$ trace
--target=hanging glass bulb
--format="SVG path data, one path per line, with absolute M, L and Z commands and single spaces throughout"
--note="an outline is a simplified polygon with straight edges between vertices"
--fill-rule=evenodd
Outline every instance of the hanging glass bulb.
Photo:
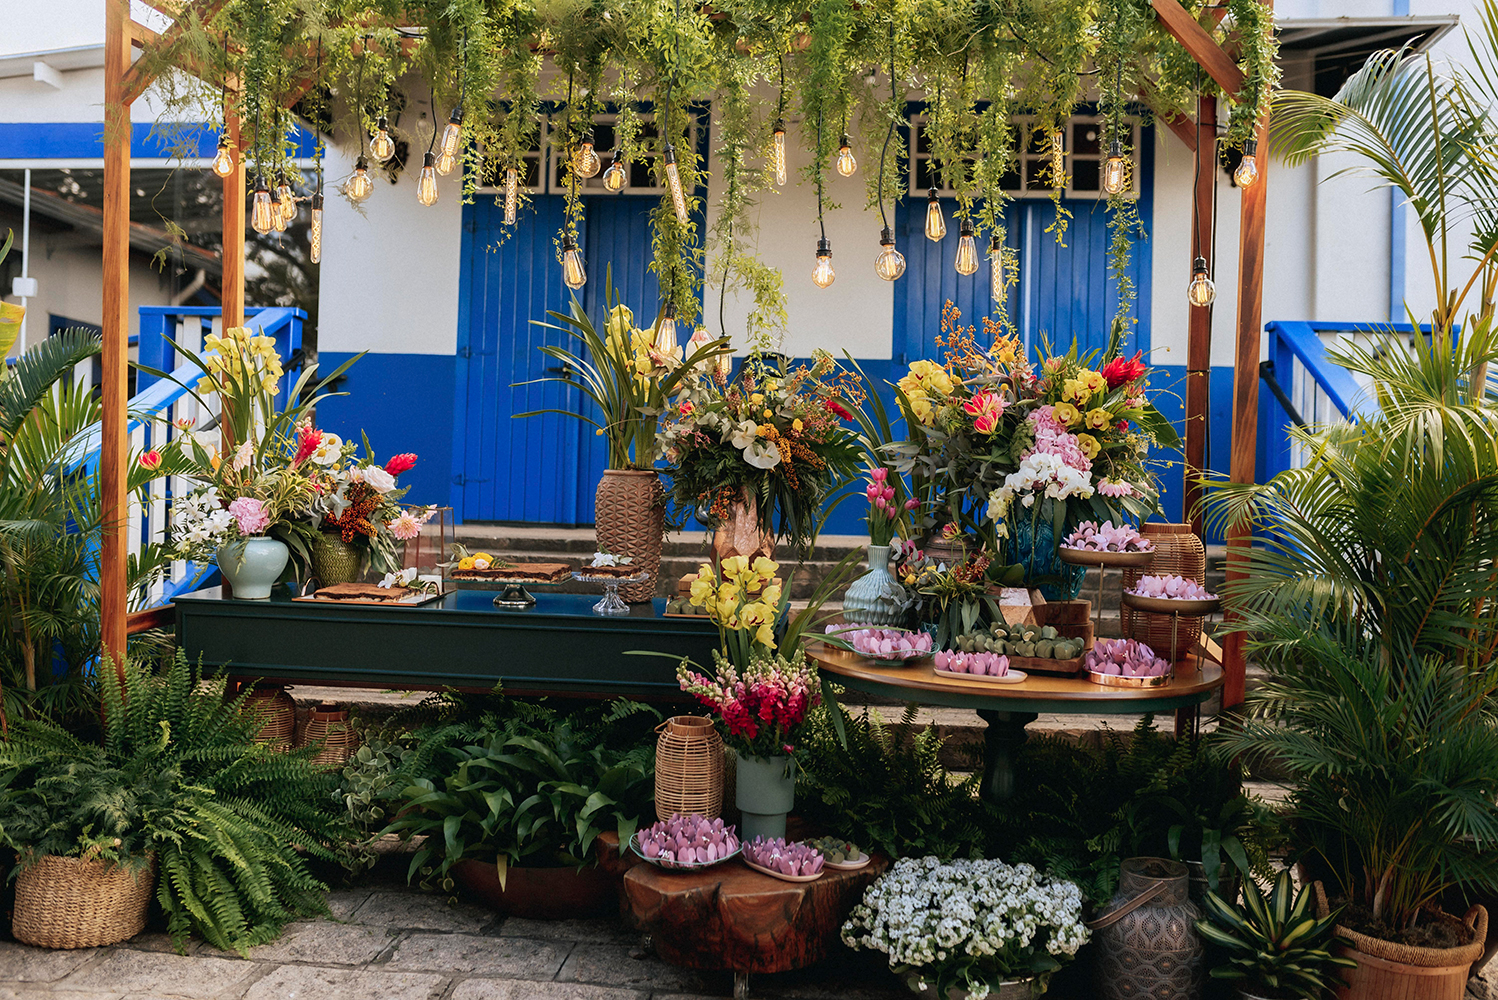
M 272 205 L 271 215 L 273 230 L 278 233 L 284 233 L 287 228 L 287 220 L 284 214 L 280 209 L 279 205 Z
M 1242 158 L 1233 175 L 1235 184 L 1241 189 L 1249 188 L 1256 182 L 1259 173 L 1256 161 L 1257 139 L 1247 139 L 1244 143 Z
M 1208 275 L 1206 258 L 1198 257 L 1194 259 L 1192 278 L 1188 288 L 1188 300 L 1191 306 L 1204 307 L 1211 305 L 1215 299 L 1216 293 L 1215 285 Z
M 437 158 L 435 166 L 437 173 L 444 176 L 450 173 L 454 168 L 456 164 L 456 158 L 444 153 Z
M 1064 138 L 1064 132 L 1059 129 L 1052 132 L 1051 163 L 1052 185 L 1056 187 L 1065 187 Z
M 608 191 L 617 193 L 623 190 L 627 182 L 626 172 L 616 154 L 610 166 L 604 173 L 602 179 L 604 186 Z
M 777 119 L 774 128 L 772 138 L 772 163 L 777 186 L 785 186 L 787 178 L 786 141 L 785 122 L 781 119 Z
M 279 217 L 279 211 L 273 206 L 268 185 L 263 175 L 257 176 L 252 202 L 251 225 L 256 232 L 263 235 L 272 232 L 275 227 L 275 218 Z
M 991 297 L 995 303 L 1002 304 L 1006 296 L 1006 285 L 1004 269 L 1003 247 L 998 233 L 994 232 L 991 237 L 988 255 L 990 266 Z
M 320 263 L 321 255 L 323 216 L 323 195 L 319 192 L 313 195 L 311 200 L 309 233 L 310 249 L 310 262 L 315 265 Z
M 835 271 L 832 264 L 831 255 L 830 241 L 822 237 L 817 243 L 816 262 L 812 276 L 814 283 L 824 289 L 830 286 L 835 280 Z
M 438 199 L 434 154 L 430 151 L 424 154 L 423 166 L 420 171 L 417 187 L 417 197 L 420 204 L 427 206 L 435 204 Z
M 463 117 L 463 110 L 461 106 L 457 106 L 453 110 L 439 142 L 440 154 L 456 157 L 460 147 Z
M 934 242 L 940 242 L 944 237 L 947 230 L 946 224 L 938 196 L 937 190 L 934 186 L 929 189 L 925 229 L 926 238 Z
M 591 134 L 587 134 L 582 138 L 572 158 L 572 167 L 574 174 L 580 178 L 590 178 L 597 175 L 601 167 L 601 161 L 594 148 L 594 142 Z
M 510 226 L 516 225 L 518 205 L 518 170 L 512 167 L 506 170 L 504 196 L 504 224 Z
M 345 185 L 345 193 L 354 203 L 361 203 L 369 198 L 372 193 L 373 187 L 372 181 L 368 175 L 366 158 L 362 155 L 357 158 L 353 173 Z
M 229 143 L 227 135 L 221 135 L 218 141 L 217 151 L 212 164 L 212 171 L 221 178 L 228 177 L 235 170 L 233 157 L 229 147 Z
M 562 244 L 563 254 L 562 266 L 564 283 L 568 287 L 575 290 L 583 287 L 587 279 L 585 263 L 574 237 L 568 234 L 563 237 Z
M 378 162 L 384 162 L 390 159 L 395 153 L 395 144 L 388 132 L 388 119 L 384 116 L 380 116 L 377 120 L 377 128 L 371 139 L 369 149 L 370 155 Z
M 1111 196 L 1119 194 L 1126 188 L 1128 179 L 1127 161 L 1124 156 L 1121 142 L 1116 138 L 1111 141 L 1108 156 L 1104 164 L 1102 184 L 1104 192 Z
M 857 162 L 852 150 L 848 134 L 842 134 L 840 145 L 834 161 L 837 172 L 844 177 L 852 176 L 857 171 Z
M 960 227 L 960 233 L 955 262 L 955 268 L 959 274 L 966 276 L 976 273 L 979 265 L 978 253 L 976 249 L 974 231 L 969 222 L 963 221 Z
M 668 187 L 677 219 L 683 225 L 687 224 L 689 220 L 688 212 L 677 165 L 674 146 L 668 142 L 665 149 L 665 165 Z
M 669 357 L 674 357 L 679 349 L 679 342 L 673 302 L 667 302 L 657 328 L 654 344 L 654 348 L 657 354 Z
M 906 267 L 905 257 L 895 248 L 894 236 L 891 228 L 886 227 L 881 230 L 880 242 L 881 250 L 875 259 L 875 272 L 882 280 L 893 281 L 902 276 Z
M 278 179 L 276 194 L 279 210 L 286 222 L 290 222 L 295 218 L 297 211 L 294 191 L 283 174 Z

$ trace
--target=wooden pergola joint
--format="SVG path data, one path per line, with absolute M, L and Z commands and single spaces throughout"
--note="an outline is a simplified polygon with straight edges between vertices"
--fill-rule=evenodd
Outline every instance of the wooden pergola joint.
M 1176 38 L 1231 99 L 1243 88 L 1244 77 L 1234 60 L 1177 0 L 1151 0 L 1151 4 L 1166 31 Z

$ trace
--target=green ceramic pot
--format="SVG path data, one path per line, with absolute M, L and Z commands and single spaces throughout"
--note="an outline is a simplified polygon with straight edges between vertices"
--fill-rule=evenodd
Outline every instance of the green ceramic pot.
M 343 541 L 338 532 L 321 532 L 311 547 L 312 572 L 321 586 L 329 586 L 356 581 L 363 575 L 363 552 L 358 546 Z
M 795 762 L 790 756 L 751 757 L 736 751 L 736 804 L 741 812 L 740 839 L 747 842 L 759 837 L 768 839 L 784 838 L 786 831 L 786 817 L 793 806 L 796 780 Z
M 217 554 L 217 561 L 221 572 L 231 587 L 235 599 L 257 600 L 268 599 L 289 558 L 289 549 L 282 541 L 262 536 L 257 536 L 220 547 Z

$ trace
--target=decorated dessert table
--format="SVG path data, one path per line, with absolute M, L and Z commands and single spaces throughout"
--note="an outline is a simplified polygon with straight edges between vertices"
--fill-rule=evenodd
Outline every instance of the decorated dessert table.
M 499 681 L 507 693 L 681 699 L 674 658 L 627 655 L 636 649 L 707 660 L 718 641 L 717 629 L 707 619 L 664 617 L 664 600 L 628 605 L 628 613 L 601 617 L 592 611 L 597 595 L 537 593 L 535 605 L 520 609 L 497 608 L 489 591 L 459 590 L 421 606 L 382 606 L 296 601 L 288 588 L 279 588 L 268 601 L 226 599 L 216 587 L 176 598 L 178 643 L 189 659 L 207 668 L 222 667 L 235 678 L 384 688 L 489 690 Z
M 836 683 L 864 692 L 922 704 L 976 710 L 988 725 L 985 734 L 985 770 L 981 792 L 991 800 L 1008 799 L 1014 792 L 1012 756 L 1026 740 L 1026 727 L 1042 713 L 1103 714 L 1156 713 L 1199 706 L 1223 685 L 1223 669 L 1198 651 L 1175 663 L 1171 682 L 1160 686 L 1129 688 L 1109 687 L 1087 680 L 1085 676 L 1067 677 L 1030 674 L 1021 683 L 1001 684 L 980 678 L 938 673 L 929 659 L 907 666 L 881 666 L 857 654 L 814 643 L 806 654 Z

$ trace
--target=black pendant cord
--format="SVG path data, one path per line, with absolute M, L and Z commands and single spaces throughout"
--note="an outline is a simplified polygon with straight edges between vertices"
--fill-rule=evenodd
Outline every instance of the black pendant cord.
M 435 147 L 435 143 L 438 133 L 434 85 L 429 81 L 429 103 L 431 111 L 432 121 L 432 132 L 427 153 L 431 154 Z
M 889 229 L 888 217 L 885 211 L 883 192 L 887 151 L 894 132 L 896 119 L 899 113 L 896 85 L 896 53 L 894 41 L 895 26 L 893 4 L 889 25 L 890 59 L 891 112 L 886 139 L 881 150 L 878 188 L 881 219 L 885 230 Z
M 366 147 L 367 131 L 364 125 L 363 116 L 366 110 L 363 101 L 362 81 L 368 56 L 368 45 L 373 35 L 366 34 L 362 40 L 362 49 L 356 81 L 354 97 L 358 112 L 358 131 L 360 139 L 360 157 L 364 155 Z M 257 129 L 258 127 L 258 112 L 257 114 Z
M 824 176 L 821 161 L 823 134 L 823 114 L 819 106 L 818 115 L 817 138 L 818 161 L 817 178 L 817 191 L 818 219 L 821 242 L 826 243 L 825 225 L 823 211 L 823 192 Z
M 1199 191 L 1201 168 L 1201 70 L 1199 65 L 1195 72 L 1194 96 L 1197 100 L 1197 109 L 1195 127 L 1192 230 L 1192 242 L 1199 257 L 1204 249 L 1199 243 Z M 1196 267 L 1193 261 L 1193 272 Z

